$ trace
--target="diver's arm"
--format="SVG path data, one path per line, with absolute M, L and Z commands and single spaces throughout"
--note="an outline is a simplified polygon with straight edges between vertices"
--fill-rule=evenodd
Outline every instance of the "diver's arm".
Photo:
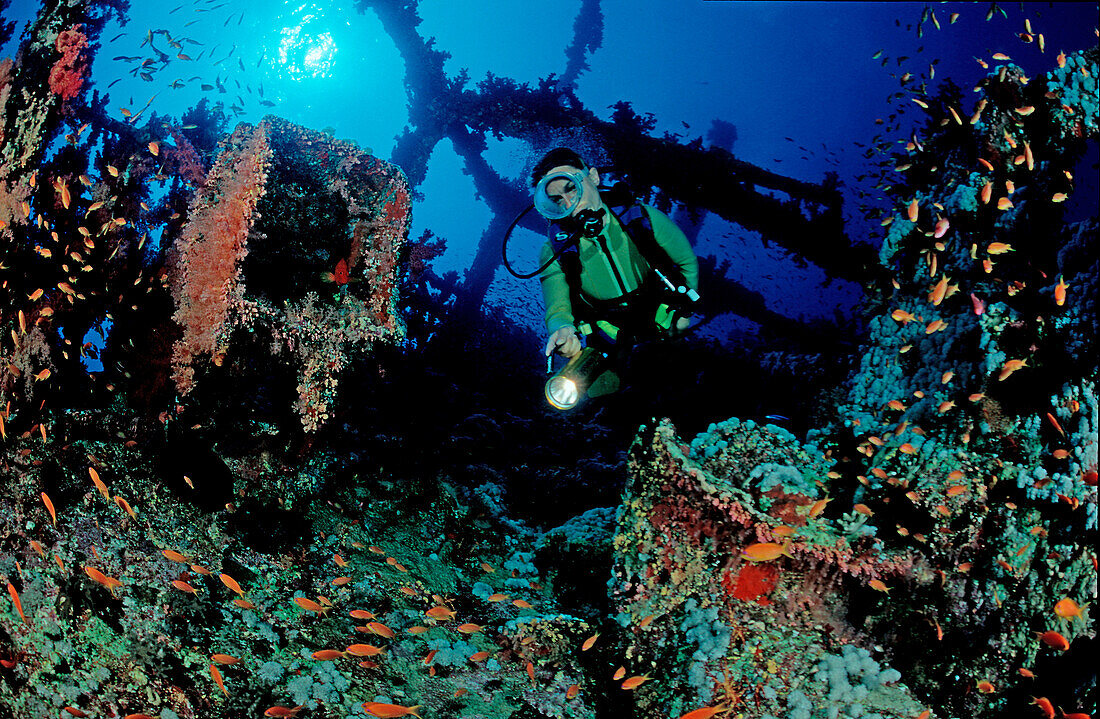
M 580 351 L 580 344 L 577 338 L 572 311 L 568 283 L 559 261 L 554 261 L 541 273 L 540 278 L 546 308 L 545 321 L 549 338 L 545 350 L 547 355 L 556 350 L 565 356 L 570 357 Z M 548 243 L 544 246 L 540 259 L 540 265 L 546 263 L 551 256 L 552 251 Z

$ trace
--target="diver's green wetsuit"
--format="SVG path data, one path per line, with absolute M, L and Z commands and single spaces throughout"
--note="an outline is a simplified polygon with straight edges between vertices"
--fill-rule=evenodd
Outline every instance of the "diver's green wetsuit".
M 615 217 L 611 216 L 610 220 L 597 239 L 581 238 L 578 249 L 581 267 L 580 290 L 583 298 L 598 301 L 613 300 L 636 289 L 651 278 L 653 270 Z M 650 206 L 642 204 L 643 209 L 648 213 L 656 241 L 682 272 L 688 289 L 697 289 L 699 273 L 698 261 L 686 236 L 665 214 Z M 583 310 L 578 314 L 571 305 L 568 282 L 559 260 L 551 264 L 540 276 L 546 308 L 545 321 L 548 333 L 552 334 L 562 327 L 577 326 L 578 318 L 590 321 L 601 318 L 585 316 Z M 541 252 L 540 265 L 546 262 L 553 255 L 551 245 L 548 241 Z M 641 308 L 646 312 L 655 312 L 654 308 Z

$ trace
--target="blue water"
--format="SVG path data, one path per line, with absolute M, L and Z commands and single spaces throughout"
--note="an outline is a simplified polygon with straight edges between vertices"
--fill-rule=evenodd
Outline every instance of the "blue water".
M 877 242 L 878 221 L 865 219 L 859 208 L 887 206 L 871 172 L 881 156 L 865 159 L 856 143 L 903 140 L 924 114 L 905 97 L 894 97 L 904 72 L 912 73 L 911 90 L 935 67 L 928 94 L 949 77 L 966 93 L 985 72 L 977 62 L 1000 50 L 1035 76 L 1053 66 L 1057 52 L 1094 45 L 1097 10 L 1095 3 L 1019 3 L 986 20 L 988 4 L 931 4 L 942 29 L 927 21 L 916 35 L 925 3 L 693 2 L 603 1 L 601 40 L 576 82 L 576 96 L 601 119 L 609 119 L 611 104 L 624 99 L 656 120 L 655 135 L 667 133 L 687 141 L 705 135 L 716 118 L 734 124 L 738 135 L 731 152 L 740 159 L 803 181 L 821 182 L 827 172 L 836 172 L 846 195 L 847 234 L 856 242 Z M 95 89 L 110 94 L 109 108 L 137 110 L 155 95 L 149 111 L 178 117 L 204 94 L 231 107 L 231 120 L 255 122 L 268 112 L 354 140 L 386 159 L 408 121 L 404 60 L 373 11 L 360 12 L 352 2 L 170 2 L 132 2 L 126 27 L 107 26 L 92 74 Z M 563 74 L 580 2 L 533 4 L 491 0 L 479 3 L 421 3 L 419 33 L 451 55 L 444 67 L 451 78 L 465 71 L 472 86 L 490 73 L 533 85 L 550 74 Z M 797 319 L 849 317 L 861 288 L 844 280 L 832 282 L 819 267 L 797 263 L 783 249 L 763 244 L 758 234 L 710 216 L 698 236 L 696 253 L 732 259 L 728 276 L 764 297 L 769 309 Z M 449 250 L 435 263 L 437 272 L 466 272 L 491 214 L 446 138 L 435 146 L 413 215 L 411 238 L 428 229 L 447 240 Z M 149 55 L 140 45 L 148 30 L 164 28 L 182 42 L 192 61 L 175 60 L 148 83 L 131 74 L 134 64 L 112 58 Z M 499 271 L 487 302 L 507 306 L 509 315 L 541 332 L 541 298 L 536 281 L 520 282 Z M 485 158 L 506 179 L 522 182 L 535 158 L 524 142 L 490 138 Z M 532 259 L 542 239 L 520 229 L 511 245 L 516 263 Z M 1046 53 L 1017 39 L 1027 17 L 1046 38 Z M 38 4 L 17 0 L 5 15 L 23 24 Z M 709 331 L 720 336 L 732 327 L 753 330 L 752 323 L 730 318 Z M 902 113 L 897 130 L 885 133 L 886 125 L 900 106 Z M 202 92 L 200 84 L 218 82 L 228 91 Z M 176 52 L 158 35 L 154 43 L 163 51 Z M 13 53 L 18 33 L 0 55 Z

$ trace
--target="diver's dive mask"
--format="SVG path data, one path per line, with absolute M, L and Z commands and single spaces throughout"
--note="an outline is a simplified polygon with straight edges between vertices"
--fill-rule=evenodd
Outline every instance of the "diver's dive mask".
M 581 201 L 584 192 L 583 183 L 585 173 L 579 172 L 558 172 L 549 174 L 542 178 L 534 190 L 533 205 L 541 215 L 549 220 L 561 220 L 571 215 Z

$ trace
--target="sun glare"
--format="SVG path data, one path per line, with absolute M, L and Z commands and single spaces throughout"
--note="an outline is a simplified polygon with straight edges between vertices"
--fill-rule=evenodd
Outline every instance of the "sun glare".
M 293 14 L 290 24 L 281 30 L 278 55 L 279 62 L 288 77 L 295 80 L 327 77 L 331 75 L 337 49 L 333 36 L 325 27 L 324 19 L 315 5 L 301 5 Z

